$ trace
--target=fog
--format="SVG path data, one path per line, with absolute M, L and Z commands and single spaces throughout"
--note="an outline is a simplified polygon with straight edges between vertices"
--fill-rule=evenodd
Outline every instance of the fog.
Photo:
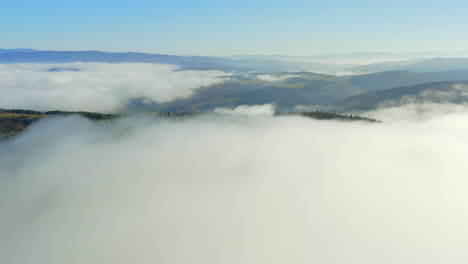
M 55 110 L 109 112 L 117 112 L 125 108 L 129 100 L 135 98 L 144 98 L 146 102 L 165 102 L 180 98 L 190 97 L 197 88 L 223 82 L 224 73 L 219 71 L 177 71 L 179 66 L 157 64 L 131 63 L 110 64 L 106 63 L 64 63 L 60 64 L 0 64 L 0 107 L 5 108 L 17 108 L 39 110 Z
M 172 263 L 177 264 L 242 263 L 246 264 L 297 263 L 467 263 L 468 230 L 466 226 L 468 219 L 468 162 L 468 115 L 466 111 L 450 111 L 412 122 L 391 121 L 377 124 L 354 122 L 317 121 L 301 117 L 271 116 L 271 105 L 233 109 L 218 109 L 215 113 L 184 119 L 159 119 L 144 117 L 133 117 L 109 123 L 95 123 L 79 117 L 47 118 L 32 126 L 26 133 L 0 144 L 0 263 L 31 264 L 68 264 Z M 409 113 L 411 108 L 394 108 L 392 113 Z M 388 112 L 373 112 L 374 116 L 389 117 Z

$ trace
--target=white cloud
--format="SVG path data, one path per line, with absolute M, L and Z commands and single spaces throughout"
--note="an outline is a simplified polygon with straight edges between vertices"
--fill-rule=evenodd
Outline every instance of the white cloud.
M 274 114 L 275 110 L 275 106 L 271 104 L 267 104 L 263 105 L 242 105 L 238 106 L 233 109 L 227 108 L 218 108 L 214 109 L 215 114 L 216 113 L 223 114 L 231 114 L 235 115 L 252 116 L 261 115 L 270 116 Z
M 468 184 L 468 165 L 465 161 L 468 154 L 468 113 L 449 113 L 414 123 L 391 122 L 375 124 L 317 121 L 300 117 L 278 117 L 259 115 L 246 118 L 240 115 L 207 115 L 183 120 L 127 119 L 105 126 L 75 117 L 43 120 L 25 134 L 0 146 L 0 263 L 75 264 L 167 263 L 178 264 L 243 263 L 247 264 L 304 263 L 426 263 L 465 263 L 467 258 Z
M 451 86 L 451 89 L 447 90 L 430 90 L 424 91 L 421 95 L 421 100 L 423 100 L 440 103 L 449 103 L 454 101 L 460 98 L 467 98 L 468 96 L 468 86 L 467 86 L 462 83 L 458 83 L 460 84 L 455 84 Z
M 388 104 L 376 110 L 360 113 L 359 114 L 372 117 L 387 122 L 411 123 L 424 121 L 425 122 L 430 122 L 431 120 L 438 119 L 445 116 L 456 116 L 460 115 L 463 116 L 468 115 L 468 109 L 466 105 L 458 104 L 441 104 L 426 102 L 419 103 L 403 104 L 404 105 L 396 104 L 394 105 Z
M 292 111 L 295 112 L 311 112 L 316 111 L 321 108 L 323 108 L 323 106 L 317 105 L 297 105 L 293 107 Z
M 117 64 L 95 63 L 67 63 L 63 64 L 0 64 L 0 105 L 4 108 L 23 108 L 37 110 L 78 110 L 102 112 L 114 112 L 122 109 L 130 99 L 143 97 L 148 102 L 166 102 L 179 98 L 190 97 L 194 91 L 202 86 L 206 86 L 222 82 L 224 73 L 219 71 L 177 71 L 177 66 L 167 65 L 128 63 Z M 52 68 L 80 69 L 80 71 L 68 71 L 48 72 Z
M 269 74 L 259 74 L 261 75 L 256 75 L 257 79 L 268 82 L 281 82 L 291 78 L 299 77 L 298 75 L 290 74 L 286 74 L 278 76 L 276 76 Z

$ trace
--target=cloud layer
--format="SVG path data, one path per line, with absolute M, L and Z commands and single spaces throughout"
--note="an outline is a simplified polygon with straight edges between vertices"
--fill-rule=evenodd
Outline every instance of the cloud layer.
M 178 66 L 166 65 L 127 63 L 117 64 L 95 63 L 68 63 L 64 64 L 0 64 L 0 105 L 4 108 L 22 108 L 38 110 L 59 110 L 109 112 L 114 112 L 123 109 L 130 98 L 144 98 L 149 102 L 167 102 L 177 98 L 190 97 L 197 88 L 222 82 L 223 71 L 176 71 Z
M 104 125 L 75 117 L 42 120 L 23 135 L 0 145 L 0 263 L 30 264 L 135 263 L 211 264 L 220 263 L 270 264 L 281 263 L 466 263 L 468 238 L 466 226 L 468 219 L 468 165 L 465 161 L 468 154 L 468 114 L 450 113 L 411 123 L 394 122 L 377 124 L 319 121 L 298 117 L 227 115 L 218 113 L 182 120 L 135 118 Z

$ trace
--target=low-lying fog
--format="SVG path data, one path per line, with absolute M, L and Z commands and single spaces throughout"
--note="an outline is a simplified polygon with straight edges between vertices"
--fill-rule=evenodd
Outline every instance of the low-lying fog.
M 427 106 L 431 111 L 422 111 L 417 107 L 396 108 L 370 113 L 389 122 L 382 123 L 319 121 L 301 117 L 271 116 L 272 106 L 243 107 L 234 111 L 218 110 L 211 114 L 179 120 L 136 118 L 123 119 L 109 124 L 95 123 L 79 117 L 43 119 L 23 134 L 0 145 L 0 263 L 19 264 L 108 264 L 133 263 L 196 264 L 373 263 L 425 263 L 467 263 L 468 227 L 468 109 L 444 106 L 443 114 L 436 114 L 438 105 Z
M 221 77 L 227 74 L 220 71 L 178 71 L 179 66 L 171 65 L 140 63 L 71 63 L 49 64 L 0 64 L 0 108 L 10 109 L 15 108 L 41 110 L 52 110 L 104 112 L 117 112 L 125 108 L 129 100 L 135 98 L 145 98 L 147 102 L 156 102 L 161 103 L 192 96 L 195 90 L 201 87 L 224 82 Z

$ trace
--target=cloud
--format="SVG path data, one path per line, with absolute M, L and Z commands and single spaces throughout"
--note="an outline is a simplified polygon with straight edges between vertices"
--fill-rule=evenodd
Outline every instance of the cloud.
M 256 75 L 257 79 L 268 82 L 281 82 L 291 78 L 300 77 L 297 75 L 291 74 L 287 74 L 279 76 L 275 76 L 270 74 L 259 74 L 261 75 Z
M 323 106 L 317 105 L 297 105 L 293 107 L 292 111 L 295 112 L 310 112 L 317 111 L 319 109 L 323 108 Z
M 43 119 L 21 136 L 0 145 L 0 263 L 28 264 L 161 263 L 243 263 L 247 264 L 308 263 L 466 263 L 468 235 L 465 228 L 468 218 L 467 165 L 468 117 L 466 113 L 449 113 L 413 123 L 391 122 L 376 124 L 349 122 L 316 121 L 301 117 L 290 117 L 226 115 L 219 113 L 175 120 L 140 118 L 122 119 L 110 124 L 95 123 L 76 117 Z
M 458 83 L 460 84 L 455 84 L 451 86 L 451 89 L 439 90 L 427 90 L 423 92 L 420 96 L 420 100 L 429 101 L 439 103 L 448 103 L 456 101 L 461 99 L 461 98 L 465 99 L 468 98 L 468 86 L 463 84 L 464 83 Z
M 226 114 L 237 115 L 250 116 L 263 115 L 267 116 L 271 116 L 274 114 L 275 110 L 275 106 L 271 104 L 266 104 L 264 105 L 240 105 L 233 109 L 229 108 L 218 108 L 214 109 L 213 113 Z
M 0 105 L 4 108 L 22 108 L 38 110 L 74 110 L 104 112 L 115 112 L 123 109 L 130 98 L 145 98 L 145 102 L 167 102 L 179 98 L 190 97 L 197 88 L 214 84 L 221 83 L 224 73 L 219 71 L 177 71 L 177 66 L 167 65 L 128 63 L 117 64 L 95 63 L 67 63 L 63 64 L 0 64 Z
M 392 105 L 388 104 L 384 107 L 380 107 L 376 110 L 369 111 L 359 114 L 371 117 L 380 120 L 394 123 L 397 122 L 409 123 L 420 122 L 430 122 L 431 120 L 438 119 L 445 116 L 463 116 L 468 115 L 468 109 L 466 105 L 445 103 L 443 104 L 427 102 L 423 102 L 419 103 L 410 103 L 401 105 L 399 104 Z

